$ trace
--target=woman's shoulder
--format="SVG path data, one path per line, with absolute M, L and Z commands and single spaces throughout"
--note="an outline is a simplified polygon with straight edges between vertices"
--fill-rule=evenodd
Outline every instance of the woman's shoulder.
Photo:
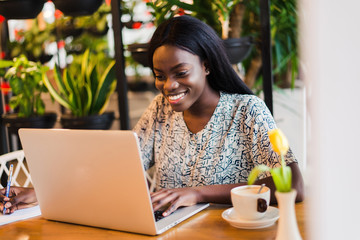
M 235 111 L 240 116 L 244 117 L 244 115 L 249 116 L 246 118 L 256 118 L 261 116 L 261 118 L 267 118 L 271 119 L 272 115 L 270 111 L 263 100 L 257 96 L 248 94 L 226 93 L 222 93 L 221 98 L 222 96 L 222 103 L 223 107 L 234 114 Z
M 221 98 L 223 102 L 228 104 L 231 103 L 232 103 L 239 106 L 246 107 L 250 107 L 255 105 L 259 105 L 264 106 L 265 104 L 263 100 L 257 96 L 256 95 L 246 94 L 231 93 L 221 92 Z

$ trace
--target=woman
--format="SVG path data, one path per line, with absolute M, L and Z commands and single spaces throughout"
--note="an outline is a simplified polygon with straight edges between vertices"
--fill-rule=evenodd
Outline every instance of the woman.
M 231 203 L 230 188 L 246 184 L 248 174 L 255 165 L 264 164 L 273 167 L 280 165 L 277 155 L 271 148 L 267 133 L 271 129 L 276 128 L 274 120 L 264 103 L 251 92 L 233 69 L 227 57 L 221 40 L 211 28 L 202 22 L 190 16 L 182 16 L 167 20 L 157 28 L 150 42 L 149 51 L 150 66 L 155 76 L 155 84 L 161 94 L 156 97 L 134 128 L 139 137 L 145 168 L 155 165 L 156 182 L 158 191 L 152 194 L 154 211 L 169 204 L 163 215 L 168 215 L 180 206 L 188 206 L 200 202 Z M 303 200 L 303 180 L 297 163 L 291 151 L 286 155 L 286 163 L 291 167 L 293 175 L 293 186 L 298 192 L 297 201 Z M 275 188 L 270 176 L 264 176 L 257 184 L 265 183 L 275 193 Z M 276 201 L 273 194 L 272 201 Z
M 155 85 L 162 93 L 155 98 L 134 128 L 139 137 L 145 169 L 155 165 L 156 187 L 157 191 L 151 194 L 154 211 L 165 207 L 164 216 L 168 215 L 181 206 L 189 206 L 200 202 L 231 203 L 230 190 L 234 187 L 247 184 L 247 177 L 253 167 L 259 164 L 265 164 L 271 167 L 279 166 L 279 159 L 270 146 L 267 132 L 276 127 L 273 117 L 262 100 L 253 95 L 233 69 L 225 53 L 222 41 L 211 28 L 202 22 L 190 16 L 182 16 L 167 20 L 157 28 L 150 42 L 149 53 L 150 65 L 155 76 Z M 290 150 L 286 156 L 286 163 L 292 168 L 292 187 L 298 191 L 297 201 L 303 201 L 303 180 L 296 160 Z M 271 176 L 264 175 L 255 184 L 265 183 L 271 189 L 273 202 L 275 189 Z M 16 207 L 9 204 L 10 210 Z

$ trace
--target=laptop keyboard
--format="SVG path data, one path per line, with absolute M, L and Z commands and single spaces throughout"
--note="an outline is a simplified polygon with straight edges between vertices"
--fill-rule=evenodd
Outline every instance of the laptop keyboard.
M 164 211 L 161 211 L 159 210 L 154 212 L 155 221 L 158 221 L 162 219 L 163 218 L 165 217 L 162 215 Z

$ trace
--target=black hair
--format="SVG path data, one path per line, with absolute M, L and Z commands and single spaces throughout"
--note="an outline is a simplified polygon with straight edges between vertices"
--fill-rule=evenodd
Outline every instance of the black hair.
M 158 26 L 151 39 L 148 50 L 149 62 L 151 69 L 153 69 L 153 54 L 158 47 L 165 45 L 173 45 L 198 56 L 201 60 L 205 62 L 207 68 L 210 72 L 207 78 L 209 84 L 214 90 L 227 92 L 229 93 L 254 94 L 245 84 L 234 70 L 226 54 L 222 39 L 220 38 L 212 28 L 200 20 L 190 16 L 184 15 L 185 16 L 174 17 L 167 20 Z

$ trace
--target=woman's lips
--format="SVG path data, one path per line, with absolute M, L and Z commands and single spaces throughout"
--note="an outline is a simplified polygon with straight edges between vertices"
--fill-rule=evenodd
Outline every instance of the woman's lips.
M 169 95 L 167 96 L 168 100 L 170 103 L 171 104 L 175 104 L 177 103 L 184 98 L 185 94 L 186 93 L 178 93 L 180 94 L 173 95 Z

